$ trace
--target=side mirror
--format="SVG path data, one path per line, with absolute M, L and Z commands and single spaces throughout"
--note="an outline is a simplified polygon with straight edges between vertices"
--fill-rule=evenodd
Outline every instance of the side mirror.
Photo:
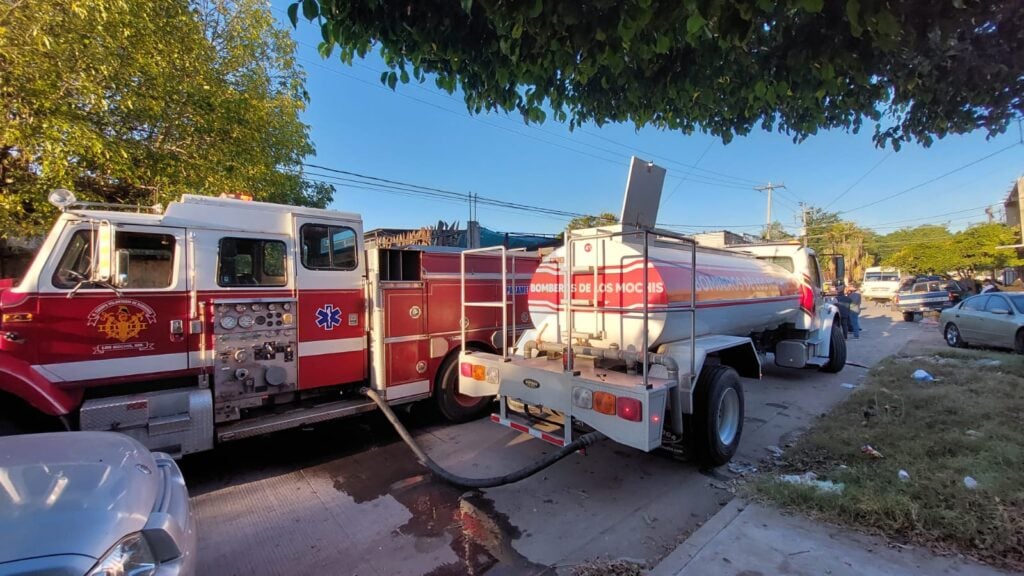
M 127 286 L 129 277 L 129 270 L 130 262 L 129 251 L 126 249 L 120 249 L 115 251 L 114 274 L 114 280 L 113 284 L 118 287 L 122 287 Z
M 843 255 L 833 255 L 831 256 L 837 282 L 844 283 L 844 279 L 846 278 L 845 269 L 845 259 Z
M 93 231 L 93 264 L 89 280 L 99 282 L 110 282 L 112 274 L 114 250 L 114 232 L 112 224 L 108 221 L 100 221 Z

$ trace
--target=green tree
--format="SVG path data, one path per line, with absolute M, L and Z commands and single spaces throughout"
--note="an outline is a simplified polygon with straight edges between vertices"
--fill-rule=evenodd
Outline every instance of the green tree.
M 603 212 L 598 215 L 587 215 L 574 218 L 568 223 L 567 228 L 571 230 L 599 227 L 618 223 L 618 216 L 609 212 Z
M 945 273 L 956 268 L 956 262 L 950 246 L 953 236 L 944 225 L 928 224 L 910 228 L 900 229 L 885 235 L 877 236 L 868 244 L 868 250 L 876 256 L 882 265 L 898 268 L 904 274 Z
M 258 199 L 325 207 L 334 188 L 308 182 L 301 177 L 302 159 L 314 151 L 306 126 L 298 120 L 307 100 L 303 74 L 294 63 L 294 45 L 287 32 L 276 28 L 267 7 L 258 0 L 155 0 L 144 2 L 121 0 L 13 0 L 0 7 L 0 224 L 5 235 L 28 236 L 44 232 L 55 213 L 46 202 L 47 191 L 57 187 L 72 188 L 80 199 L 146 205 L 168 201 L 185 192 L 212 194 L 246 191 Z
M 999 223 L 988 223 L 972 226 L 954 235 L 949 233 L 945 226 L 930 225 L 899 231 L 884 238 L 895 236 L 894 242 L 900 242 L 898 249 L 884 259 L 883 263 L 913 274 L 935 273 L 940 274 L 955 272 L 961 279 L 971 278 L 983 272 L 993 276 L 998 269 L 1024 264 L 1013 249 L 998 248 L 1019 243 L 1018 234 L 1011 228 Z
M 794 238 L 792 234 L 788 233 L 782 223 L 778 221 L 773 221 L 766 231 L 762 232 L 761 237 L 762 239 L 774 241 Z
M 469 111 L 498 110 L 517 111 L 528 121 L 544 122 L 546 108 L 573 127 L 588 123 L 623 122 L 691 132 L 699 128 L 727 140 L 758 127 L 792 134 L 797 141 L 826 127 L 858 131 L 865 122 L 873 126 L 878 145 L 916 140 L 928 146 L 933 138 L 984 128 L 991 134 L 1002 132 L 1024 108 L 1024 13 L 1018 0 L 840 0 L 699 0 L 593 0 L 587 2 L 460 0 L 350 2 L 339 0 L 303 0 L 288 7 L 293 24 L 302 16 L 319 24 L 323 40 L 320 49 L 325 58 L 337 46 L 345 63 L 378 47 L 387 67 L 380 80 L 390 86 L 431 77 L 442 90 L 462 92 Z
M 1023 265 L 1024 261 L 1020 259 L 1014 249 L 998 248 L 1002 246 L 1016 245 L 1021 241 L 1015 230 L 1003 224 L 997 223 L 986 223 L 972 226 L 954 236 L 951 243 L 952 250 L 957 260 L 956 268 L 962 279 L 983 272 L 995 277 L 997 270 L 1006 267 Z

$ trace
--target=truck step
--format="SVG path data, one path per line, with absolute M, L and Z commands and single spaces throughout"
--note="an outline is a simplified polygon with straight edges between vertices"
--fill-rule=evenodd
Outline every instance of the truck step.
M 563 447 L 565 444 L 564 436 L 558 428 L 552 425 L 540 424 L 542 425 L 531 425 L 528 420 L 519 416 L 513 414 L 509 414 L 510 418 L 503 418 L 497 413 L 491 415 L 492 421 L 522 433 L 525 433 L 559 447 Z
M 271 414 L 237 422 L 217 428 L 217 438 L 219 442 L 232 441 L 277 431 L 313 424 L 378 409 L 372 400 L 361 398 L 362 399 L 345 400 L 327 403 L 308 409 L 299 409 L 277 414 Z

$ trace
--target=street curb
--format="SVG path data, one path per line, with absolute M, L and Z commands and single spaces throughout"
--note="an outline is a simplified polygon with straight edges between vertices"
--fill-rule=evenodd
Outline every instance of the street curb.
M 681 573 L 703 548 L 735 520 L 746 507 L 748 503 L 739 498 L 734 498 L 724 507 L 666 557 L 648 573 L 648 576 L 675 576 Z

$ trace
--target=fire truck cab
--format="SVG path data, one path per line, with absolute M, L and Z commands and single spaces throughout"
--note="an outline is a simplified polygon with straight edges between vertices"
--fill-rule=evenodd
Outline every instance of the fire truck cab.
M 487 409 L 491 400 L 459 395 L 457 358 L 463 332 L 467 347 L 488 352 L 529 326 L 524 289 L 539 259 L 521 252 L 467 256 L 465 291 L 478 299 L 498 299 L 503 273 L 512 302 L 520 298 L 522 314 L 477 308 L 463 318 L 460 311 L 460 254 L 451 248 L 365 248 L 361 217 L 356 214 L 232 199 L 186 195 L 163 210 L 128 211 L 121 207 L 79 204 L 58 196 L 63 211 L 20 284 L 8 281 L 0 294 L 0 434 L 24 422 L 28 413 L 55 417 L 68 429 L 118 430 L 134 437 L 150 448 L 180 455 L 214 448 L 214 444 L 374 410 L 374 404 L 357 392 L 368 384 L 395 405 L 434 397 L 442 413 L 453 420 L 469 419 Z

